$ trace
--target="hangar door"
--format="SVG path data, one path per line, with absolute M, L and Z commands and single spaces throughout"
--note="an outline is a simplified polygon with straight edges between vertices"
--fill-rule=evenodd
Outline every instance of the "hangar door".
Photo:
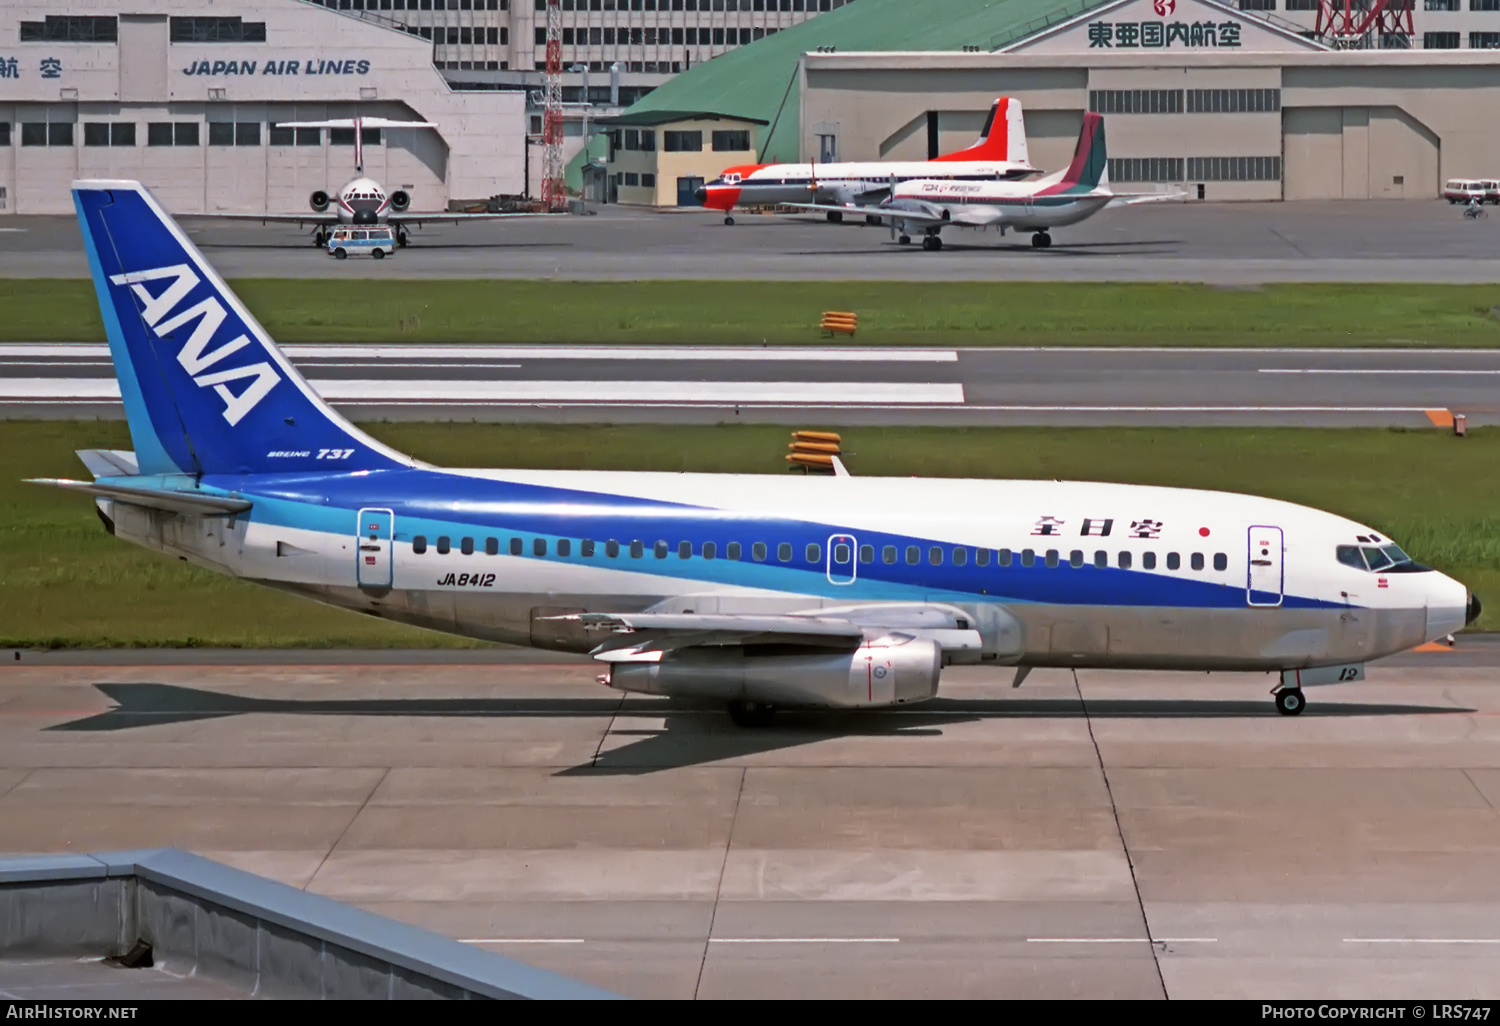
M 1283 113 L 1284 191 L 1285 199 L 1429 199 L 1438 195 L 1438 164 L 1439 142 L 1436 135 L 1404 111 L 1387 107 L 1329 108 L 1285 108 Z

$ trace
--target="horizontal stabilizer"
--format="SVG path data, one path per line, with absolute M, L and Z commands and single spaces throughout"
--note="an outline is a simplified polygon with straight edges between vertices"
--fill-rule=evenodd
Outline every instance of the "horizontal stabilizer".
M 90 450 L 76 450 L 76 454 L 95 478 L 108 477 L 126 477 L 140 475 L 140 470 L 134 452 L 126 450 Z
M 26 483 L 38 484 L 120 501 L 155 509 L 160 509 L 182 514 L 203 516 L 236 514 L 249 510 L 253 506 L 250 501 L 240 498 L 199 492 L 149 488 L 62 479 L 27 479 Z

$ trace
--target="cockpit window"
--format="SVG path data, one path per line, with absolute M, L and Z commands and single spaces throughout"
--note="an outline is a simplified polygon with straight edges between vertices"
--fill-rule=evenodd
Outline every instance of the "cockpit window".
M 1368 569 L 1358 546 L 1350 545 L 1339 545 L 1336 550 L 1336 557 L 1339 563 L 1360 570 Z
M 1371 571 L 1379 571 L 1393 565 L 1394 561 L 1380 547 L 1366 546 L 1362 550 Z

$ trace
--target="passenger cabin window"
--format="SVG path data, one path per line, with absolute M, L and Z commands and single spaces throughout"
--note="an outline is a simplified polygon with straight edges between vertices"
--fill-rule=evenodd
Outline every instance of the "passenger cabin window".
M 997 554 L 997 562 L 1000 567 L 1009 567 L 1012 562 L 1012 552 L 1008 549 L 1000 549 Z
M 450 538 L 447 536 L 439 536 L 437 540 L 436 550 L 438 554 L 449 554 L 451 547 Z
M 1181 564 L 1180 555 L 1175 552 L 1169 552 L 1166 558 L 1166 567 L 1170 570 L 1175 570 L 1179 569 Z
M 754 561 L 764 561 L 767 557 L 768 550 L 766 542 L 755 542 L 752 546 L 752 557 Z
M 1058 566 L 1060 560 L 1058 550 L 1047 550 L 1045 557 L 1046 566 L 1050 568 L 1054 568 Z
M 556 552 L 559 557 L 568 557 L 571 553 L 571 542 L 567 539 L 559 539 L 556 544 Z
M 897 560 L 897 547 L 890 545 L 882 547 L 882 561 L 886 564 L 894 564 Z
M 473 537 L 465 537 L 461 539 L 460 548 L 461 553 L 465 555 L 473 555 L 475 546 Z
M 654 556 L 658 559 L 665 559 L 668 554 L 668 542 L 658 540 L 654 545 L 653 550 Z
M 984 567 L 990 565 L 991 554 L 990 550 L 986 549 L 977 549 L 975 555 L 975 562 L 977 566 Z
M 732 561 L 738 561 L 742 558 L 741 555 L 742 550 L 741 543 L 737 542 L 731 542 L 726 545 L 726 558 Z
M 606 543 L 606 556 L 609 558 L 618 558 L 620 551 L 620 546 L 617 540 L 610 539 Z
M 593 558 L 595 555 L 595 541 L 591 539 L 585 539 L 580 542 L 580 556 L 584 558 Z
M 847 543 L 841 542 L 834 546 L 832 559 L 835 563 L 844 564 L 848 563 L 851 558 L 851 548 Z
M 1094 566 L 1101 569 L 1108 567 L 1108 553 L 1103 550 L 1097 550 L 1094 555 Z
M 702 546 L 702 557 L 706 560 L 712 560 L 716 558 L 717 554 L 717 550 L 716 543 L 711 542 L 704 542 Z
M 1205 563 L 1203 553 L 1191 553 L 1190 562 L 1191 569 L 1195 571 L 1200 571 L 1204 569 Z
M 792 546 L 789 542 L 778 543 L 777 552 L 778 560 L 783 563 L 788 562 L 792 559 Z
M 1130 569 L 1133 561 L 1133 554 L 1129 551 L 1122 550 L 1118 554 L 1118 565 L 1120 569 Z
M 678 557 L 685 560 L 691 558 L 692 554 L 692 543 L 689 541 L 681 541 L 678 546 Z
M 1020 562 L 1022 567 L 1031 568 L 1035 562 L 1035 551 L 1030 549 L 1024 549 L 1020 555 Z
M 1157 565 L 1156 553 L 1148 551 L 1142 554 L 1142 568 L 1146 570 L 1154 570 Z
M 523 554 L 523 539 L 516 537 L 512 537 L 509 541 L 509 553 L 513 556 L 519 556 Z
M 932 546 L 928 552 L 928 560 L 930 564 L 935 566 L 943 564 L 943 551 L 940 547 Z
M 631 558 L 638 559 L 642 558 L 644 553 L 644 543 L 639 540 L 632 540 L 629 547 L 629 553 Z
M 805 558 L 807 563 L 814 564 L 821 562 L 821 546 L 815 543 L 809 543 L 805 549 Z M 847 563 L 847 548 L 845 557 L 842 561 Z
M 532 548 L 534 556 L 543 557 L 547 556 L 547 543 L 545 539 L 538 538 L 533 540 L 533 544 Z
M 872 564 L 874 560 L 874 547 L 871 545 L 861 545 L 859 551 L 859 562 L 862 564 Z
M 1214 555 L 1213 562 L 1214 569 L 1217 571 L 1223 571 L 1227 569 L 1227 555 L 1223 553 L 1218 553 Z
M 954 548 L 952 555 L 952 561 L 955 566 L 963 566 L 967 564 L 967 550 L 964 548 Z
M 412 539 L 412 552 L 419 555 L 425 553 L 427 549 L 427 540 L 425 536 L 417 535 Z
M 1071 550 L 1069 558 L 1069 565 L 1074 568 L 1082 568 L 1084 561 L 1084 553 L 1080 550 Z

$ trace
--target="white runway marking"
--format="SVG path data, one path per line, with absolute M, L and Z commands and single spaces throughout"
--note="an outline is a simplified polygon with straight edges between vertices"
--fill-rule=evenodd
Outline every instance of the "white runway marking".
M 324 398 L 333 402 L 405 402 L 422 404 L 483 402 L 578 403 L 593 405 L 644 404 L 683 406 L 699 405 L 776 404 L 799 406 L 866 406 L 896 402 L 909 406 L 960 405 L 965 401 L 962 384 L 890 382 L 760 382 L 588 381 L 384 380 L 368 379 L 325 379 L 308 382 Z M 0 378 L 0 400 L 119 400 L 119 386 L 115 379 Z
M 505 359 L 706 361 L 931 363 L 949 363 L 957 361 L 956 349 L 800 347 L 734 347 L 677 345 L 656 347 L 566 346 L 515 346 L 479 344 L 425 345 L 380 345 L 290 344 L 279 347 L 290 359 L 350 359 L 406 362 L 412 360 L 501 358 Z M 109 356 L 107 345 L 90 343 L 0 343 L 0 358 L 21 357 Z
M 1356 944 L 1382 944 L 1473 945 L 1500 945 L 1500 938 L 1345 938 L 1343 943 Z
M 581 938 L 472 938 L 470 939 L 459 939 L 458 943 L 476 945 L 532 945 L 555 944 L 582 944 L 587 942 Z
M 891 944 L 900 943 L 900 938 L 892 937 L 875 937 L 811 938 L 807 937 L 787 938 L 726 938 L 710 937 L 708 943 L 731 944 Z
M 1500 375 L 1500 369 L 1431 369 L 1415 368 L 1393 369 L 1369 368 L 1261 368 L 1257 373 L 1266 374 L 1293 375 L 1399 375 L 1403 376 L 1418 375 Z

